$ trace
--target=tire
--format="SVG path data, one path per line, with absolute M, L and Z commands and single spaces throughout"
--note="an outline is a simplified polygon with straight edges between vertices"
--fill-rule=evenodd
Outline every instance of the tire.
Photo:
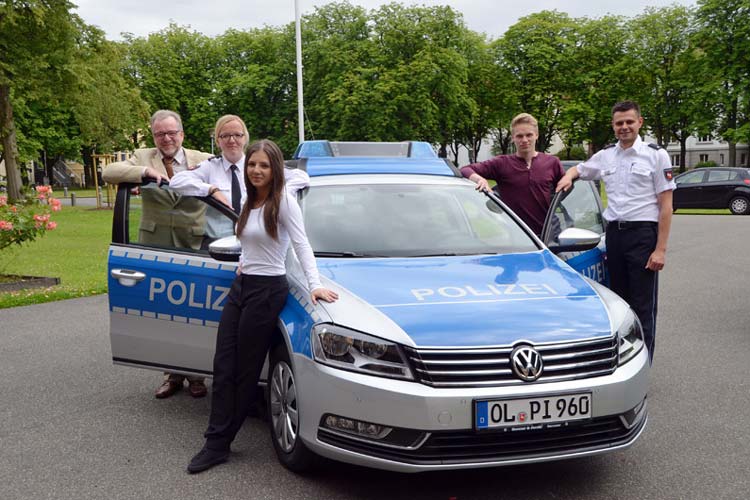
M 732 214 L 737 215 L 745 215 L 750 213 L 750 200 L 742 196 L 736 196 L 731 199 L 729 204 L 729 208 Z
M 288 469 L 297 473 L 302 473 L 311 470 L 314 464 L 315 456 L 305 445 L 299 437 L 300 417 L 298 403 L 296 381 L 286 346 L 282 343 L 273 350 L 270 360 L 267 405 L 267 411 L 271 438 L 278 460 Z

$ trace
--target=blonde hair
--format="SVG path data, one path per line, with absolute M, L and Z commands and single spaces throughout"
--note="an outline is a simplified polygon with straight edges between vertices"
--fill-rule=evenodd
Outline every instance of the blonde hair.
M 243 131 L 245 135 L 245 144 L 249 143 L 249 133 L 245 123 L 239 116 L 230 114 L 222 116 L 217 120 L 214 131 L 214 138 L 217 145 L 219 142 L 219 134 L 221 129 L 229 122 L 236 121 L 240 123 L 242 127 Z
M 511 132 L 518 125 L 522 124 L 526 124 L 532 126 L 538 135 L 538 123 L 536 119 L 531 115 L 527 113 L 520 113 L 513 118 L 511 122 Z

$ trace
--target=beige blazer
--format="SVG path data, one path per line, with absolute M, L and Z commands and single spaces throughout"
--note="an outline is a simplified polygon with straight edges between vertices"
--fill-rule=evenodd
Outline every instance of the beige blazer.
M 160 188 L 153 183 L 141 187 L 142 205 L 138 243 L 151 246 L 199 249 L 205 232 L 205 217 L 206 205 L 196 199 L 181 196 L 166 187 Z M 159 156 L 156 148 L 137 149 L 128 160 L 111 164 L 105 167 L 102 176 L 105 181 L 111 183 L 141 183 L 144 166 L 148 166 L 167 176 L 166 170 Z M 195 166 L 212 155 L 198 151 L 184 149 L 188 166 Z

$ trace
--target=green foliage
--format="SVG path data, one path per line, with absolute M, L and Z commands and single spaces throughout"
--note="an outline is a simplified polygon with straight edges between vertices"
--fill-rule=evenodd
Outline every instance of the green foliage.
M 231 30 L 214 40 L 218 60 L 223 62 L 217 68 L 215 95 L 216 99 L 213 121 L 221 114 L 231 113 L 241 116 L 246 123 L 252 139 L 270 138 L 276 141 L 284 151 L 291 152 L 297 146 L 296 87 L 293 31 L 270 28 L 265 28 L 246 32 Z
M 586 160 L 588 157 L 587 151 L 583 147 L 579 146 L 572 146 L 574 147 L 564 149 L 557 153 L 556 155 L 559 159 L 564 160 Z
M 51 220 L 50 211 L 59 211 L 61 207 L 60 201 L 52 197 L 52 192 L 49 186 L 37 186 L 36 190 L 37 196 L 29 195 L 19 202 L 9 204 L 6 196 L 0 196 L 0 251 L 14 245 L 21 245 L 26 242 L 30 242 L 56 228 L 57 223 Z
M 518 98 L 518 109 L 533 115 L 539 121 L 539 138 L 537 144 L 538 151 L 546 151 L 549 147 L 553 137 L 559 130 L 559 118 L 568 95 L 573 91 L 572 77 L 578 69 L 573 65 L 576 45 L 575 35 L 578 23 L 566 14 L 555 11 L 543 11 L 522 18 L 508 30 L 498 44 L 501 67 L 513 76 Z
M 573 18 L 558 11 L 542 11 L 522 18 L 501 37 L 492 41 L 466 28 L 462 15 L 449 6 L 408 6 L 392 2 L 371 11 L 344 1 L 316 7 L 302 22 L 306 127 L 307 137 L 337 140 L 426 140 L 456 159 L 461 146 L 468 149 L 473 159 L 487 136 L 495 137 L 497 152 L 509 151 L 509 122 L 518 112 L 529 112 L 540 121 L 539 150 L 547 150 L 556 134 L 571 151 L 583 143 L 595 151 L 614 140 L 609 109 L 616 100 L 635 99 L 641 103 L 647 128 L 662 145 L 675 139 L 683 146 L 697 130 L 714 132 L 729 141 L 750 141 L 750 0 L 700 0 L 696 9 L 679 6 L 649 8 L 634 17 Z M 124 43 L 108 42 L 99 29 L 88 25 L 71 13 L 72 3 L 60 0 L 7 1 L 0 4 L 0 29 L 20 36 L 0 38 L 0 119 L 4 94 L 9 96 L 18 126 L 13 129 L 21 159 L 35 158 L 41 150 L 51 159 L 138 146 L 142 138 L 149 144 L 148 116 L 163 107 L 182 114 L 187 147 L 210 150 L 213 125 L 220 114 L 233 113 L 245 118 L 252 139 L 269 136 L 289 154 L 297 144 L 297 91 L 293 24 L 242 31 L 231 30 L 212 38 L 173 23 L 146 38 L 126 35 Z M 7 122 L 2 133 L 11 137 Z
M 695 165 L 695 168 L 707 168 L 716 167 L 719 165 L 714 161 L 702 161 L 704 162 L 700 162 Z
M 216 112 L 216 84 L 218 61 L 216 45 L 209 37 L 171 23 L 166 29 L 152 34 L 145 38 L 136 38 L 131 35 L 126 35 L 127 50 L 125 66 L 128 77 L 139 89 L 142 97 L 150 107 L 150 114 L 159 109 L 170 109 L 179 113 L 183 122 L 186 147 L 209 151 L 214 124 L 218 116 Z M 152 141 L 150 135 L 145 134 L 146 141 Z
M 628 66 L 625 47 L 628 37 L 623 18 L 609 16 L 599 19 L 576 19 L 576 48 L 572 54 L 574 69 L 569 76 L 572 86 L 565 99 L 561 108 L 559 124 L 559 133 L 566 146 L 589 142 L 595 152 L 615 140 L 611 125 L 611 107 L 615 102 L 628 98 L 635 98 L 640 87 L 640 74 L 631 70 Z
M 734 145 L 736 141 L 750 139 L 747 134 L 750 130 L 745 126 L 750 120 L 750 0 L 699 0 L 695 16 L 697 27 L 695 41 L 705 55 L 704 62 L 707 74 L 712 75 L 708 83 L 713 84 L 718 120 L 716 131 L 721 137 L 730 143 L 729 162 L 733 164 L 736 162 Z
M 66 207 L 55 216 L 59 225 L 57 229 L 49 233 L 45 237 L 23 245 L 10 247 L 0 252 L 0 274 L 9 274 L 54 277 L 60 277 L 60 284 L 47 289 L 32 289 L 16 292 L 8 292 L 0 294 L 0 308 L 106 293 L 107 287 L 107 253 L 111 236 L 112 210 L 99 210 L 82 207 Z

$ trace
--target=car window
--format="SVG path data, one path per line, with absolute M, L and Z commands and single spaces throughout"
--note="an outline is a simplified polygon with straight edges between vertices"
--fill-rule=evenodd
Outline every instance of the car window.
M 730 171 L 724 170 L 713 170 L 708 172 L 708 182 L 725 182 L 731 179 L 736 177 L 736 174 Z
M 167 186 L 157 186 L 154 182 L 140 186 L 138 195 L 131 195 L 130 212 L 128 219 L 128 231 L 130 243 L 156 248 L 198 252 L 205 251 L 209 242 L 209 234 L 212 239 L 233 234 L 233 225 L 231 220 L 199 199 L 193 197 L 179 195 Z
M 556 241 L 556 236 L 562 231 L 568 228 L 573 227 L 590 230 L 598 234 L 604 233 L 604 225 L 600 207 L 597 201 L 596 196 L 591 188 L 591 183 L 579 181 L 566 197 L 559 203 L 555 207 L 553 214 L 554 219 L 551 220 L 553 237 L 552 241 Z
M 694 184 L 699 183 L 703 181 L 704 171 L 697 171 L 695 172 L 691 172 L 687 174 L 681 176 L 675 179 L 677 185 L 688 184 Z
M 489 254 L 538 250 L 536 244 L 503 209 L 486 195 L 478 192 L 470 186 L 372 184 L 368 185 L 321 186 L 311 188 L 303 201 L 305 226 L 313 250 L 318 254 L 341 254 L 372 255 L 389 257 L 452 254 Z

